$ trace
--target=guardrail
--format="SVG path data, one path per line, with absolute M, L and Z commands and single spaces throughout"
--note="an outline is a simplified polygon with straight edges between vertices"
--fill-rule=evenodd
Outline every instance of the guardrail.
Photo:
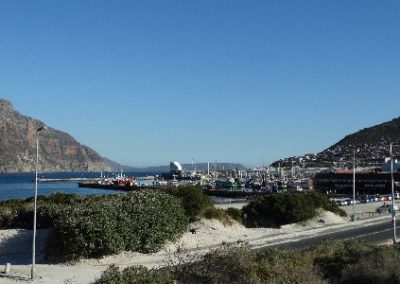
M 369 212 L 363 212 L 359 213 L 354 213 L 355 219 L 356 220 L 358 220 L 368 218 L 379 216 L 384 214 L 388 214 L 389 213 L 385 213 Z M 350 214 L 350 216 L 352 215 L 354 214 Z

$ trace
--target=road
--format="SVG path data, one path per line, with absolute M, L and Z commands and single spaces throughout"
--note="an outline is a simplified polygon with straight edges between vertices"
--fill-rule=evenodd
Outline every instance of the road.
M 313 246 L 319 242 L 326 240 L 342 240 L 357 239 L 362 240 L 370 244 L 379 245 L 386 244 L 388 240 L 393 238 L 393 226 L 391 221 L 391 217 L 389 215 L 383 220 L 379 220 L 365 226 L 358 226 L 357 222 L 354 223 L 355 227 L 354 228 L 348 227 L 339 230 L 333 229 L 332 231 L 328 231 L 316 236 L 307 237 L 300 238 L 292 241 L 274 245 L 271 246 L 286 249 L 305 249 Z M 400 230 L 400 220 L 397 220 L 397 226 L 396 233 L 399 234 Z

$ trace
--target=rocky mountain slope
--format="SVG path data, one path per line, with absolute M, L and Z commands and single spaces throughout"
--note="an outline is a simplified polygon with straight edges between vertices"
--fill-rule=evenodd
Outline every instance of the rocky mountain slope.
M 35 170 L 36 145 L 36 132 L 39 127 L 46 126 L 41 121 L 25 116 L 14 110 L 12 104 L 6 100 L 0 99 L 0 172 L 31 172 Z M 68 134 L 53 128 L 48 127 L 48 129 L 40 132 L 39 155 L 39 172 L 67 172 L 90 171 L 111 171 L 110 167 L 99 154 L 90 148 L 81 144 Z
M 293 163 L 297 165 L 308 166 L 339 166 L 352 161 L 354 149 L 356 152 L 356 157 L 358 165 L 367 166 L 381 165 L 386 157 L 389 157 L 389 144 L 394 142 L 393 150 L 393 154 L 396 158 L 400 156 L 400 116 L 390 121 L 361 130 L 355 133 L 348 135 L 335 144 L 320 153 L 286 158 L 279 161 L 274 162 L 273 165 L 289 166 Z

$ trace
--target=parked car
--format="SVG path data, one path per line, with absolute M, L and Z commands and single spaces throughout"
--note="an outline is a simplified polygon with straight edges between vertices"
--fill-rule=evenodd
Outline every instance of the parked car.
M 370 196 L 366 195 L 362 197 L 361 202 L 362 203 L 368 203 L 373 202 L 373 198 Z
M 391 213 L 392 208 L 392 204 L 385 204 L 383 205 L 382 205 L 376 209 L 376 213 L 382 214 L 383 213 Z M 400 209 L 398 207 L 395 203 L 394 205 L 394 210 L 397 211 Z

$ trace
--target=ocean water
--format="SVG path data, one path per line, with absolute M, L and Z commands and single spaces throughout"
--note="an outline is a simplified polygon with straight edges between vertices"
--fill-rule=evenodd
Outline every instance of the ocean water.
M 34 196 L 34 191 L 35 183 L 33 182 L 35 177 L 34 173 L 24 173 L 22 174 L 0 174 L 0 200 L 17 199 L 24 199 Z M 59 192 L 68 193 L 74 193 L 82 196 L 96 194 L 115 194 L 122 193 L 124 191 L 87 188 L 79 188 L 77 182 L 46 182 L 44 183 L 38 183 L 38 195 L 48 195 Z M 80 178 L 78 177 L 93 178 L 100 177 L 100 173 L 48 173 L 44 174 L 38 174 L 38 178 Z M 133 176 L 138 177 L 147 175 L 147 173 L 123 173 L 127 176 Z

